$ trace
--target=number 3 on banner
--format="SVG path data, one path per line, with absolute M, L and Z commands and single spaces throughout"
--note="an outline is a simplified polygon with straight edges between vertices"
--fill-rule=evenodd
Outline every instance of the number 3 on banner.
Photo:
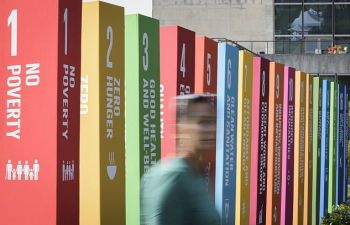
M 65 34 L 65 55 L 69 54 L 68 53 L 68 10 L 69 9 L 65 8 L 64 15 Z
M 12 25 L 11 26 L 11 56 L 17 56 L 17 9 L 13 9 L 15 10 L 12 10 L 10 16 L 8 18 L 8 26 Z
M 148 71 L 148 64 L 149 66 L 148 57 L 149 59 L 148 54 L 149 56 L 148 51 L 148 35 L 149 34 L 145 33 L 143 35 L 143 42 L 144 50 L 143 63 L 143 67 L 144 71 Z

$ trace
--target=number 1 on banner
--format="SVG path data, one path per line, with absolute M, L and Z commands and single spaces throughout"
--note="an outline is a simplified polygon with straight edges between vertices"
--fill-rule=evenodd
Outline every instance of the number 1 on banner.
M 10 16 L 8 18 L 8 26 L 11 26 L 11 56 L 17 56 L 17 9 L 13 9 L 15 10 L 12 10 Z
M 65 33 L 65 55 L 69 54 L 68 53 L 68 39 L 67 41 L 68 37 L 67 39 L 68 33 L 68 10 L 66 7 L 64 13 L 64 17 Z

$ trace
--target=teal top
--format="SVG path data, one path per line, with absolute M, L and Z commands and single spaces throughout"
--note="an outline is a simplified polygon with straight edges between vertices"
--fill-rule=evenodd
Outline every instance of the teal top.
M 213 201 L 210 200 L 204 179 L 191 168 L 183 158 L 175 158 L 158 164 L 152 168 L 151 172 L 144 176 L 142 180 L 141 191 L 141 225 L 220 225 L 220 220 L 219 215 L 215 208 Z

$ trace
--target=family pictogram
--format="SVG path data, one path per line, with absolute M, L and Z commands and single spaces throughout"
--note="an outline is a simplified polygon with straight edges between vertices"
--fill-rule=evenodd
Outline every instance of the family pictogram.
M 62 181 L 73 181 L 74 179 L 74 160 L 72 161 L 63 161 L 62 168 Z
M 39 175 L 40 167 L 38 161 L 39 160 L 35 160 L 31 168 L 27 160 L 26 160 L 23 165 L 22 162 L 20 161 L 19 160 L 16 166 L 12 163 L 11 159 L 10 161 L 9 159 L 6 165 L 6 171 L 5 180 L 11 181 L 9 180 L 16 181 L 14 180 L 21 181 L 21 180 L 28 181 L 35 181 L 39 180 Z

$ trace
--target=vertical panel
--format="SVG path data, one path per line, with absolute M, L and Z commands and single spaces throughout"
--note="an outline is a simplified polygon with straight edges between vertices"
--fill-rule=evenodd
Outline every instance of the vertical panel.
M 339 113 L 339 118 L 338 122 L 339 126 L 338 152 L 337 159 L 338 157 L 337 164 L 337 181 L 338 187 L 336 193 L 337 191 L 337 199 L 336 204 L 340 204 L 342 202 L 343 198 L 343 187 L 344 187 L 343 183 L 344 171 L 343 167 L 344 165 L 343 160 L 344 162 L 344 157 L 343 152 L 345 144 L 344 134 L 345 118 L 345 110 L 344 106 L 345 96 L 344 94 L 345 90 L 345 86 L 340 84 L 339 89 L 339 97 L 338 101 L 339 105 L 338 109 Z
M 99 16 L 98 3 L 83 3 L 82 18 L 82 65 L 81 88 L 81 102 L 80 119 L 81 123 L 80 130 L 80 157 L 81 161 L 80 166 L 80 178 L 81 182 L 80 187 L 80 222 L 83 224 L 100 224 L 100 189 L 99 182 L 100 178 L 99 163 L 99 139 L 100 131 L 98 128 L 100 123 L 99 106 L 99 46 L 98 42 L 99 36 Z M 94 151 L 87 151 L 90 147 Z M 94 177 L 96 179 L 90 179 L 90 177 Z M 95 138 L 89 138 L 90 136 Z
M 334 178 L 335 180 L 334 173 L 334 151 L 335 153 L 334 144 L 334 134 L 336 131 L 334 125 L 334 121 L 336 120 L 335 113 L 335 109 L 336 105 L 334 99 L 335 101 L 335 83 L 331 81 L 330 102 L 330 122 L 329 143 L 329 176 L 328 199 L 328 203 L 327 201 L 328 207 L 328 212 L 332 212 L 332 208 L 334 200 L 333 192 L 335 191 L 334 188 Z
M 268 134 L 268 118 L 269 96 L 269 61 L 263 58 L 258 57 L 254 57 L 253 62 L 252 112 L 252 121 L 251 152 L 251 163 L 250 196 L 250 220 L 249 225 L 266 224 L 266 192 L 267 170 Z
M 336 167 L 335 176 L 335 204 L 338 205 L 339 203 L 339 184 L 340 178 L 339 180 L 340 172 L 340 166 L 339 159 L 341 158 L 339 150 L 343 144 L 344 139 L 343 138 L 343 120 L 342 115 L 343 111 L 343 107 L 340 103 L 344 101 L 343 97 L 342 85 L 338 84 L 338 90 L 337 99 L 336 99 L 338 107 L 337 108 L 337 116 L 338 118 L 336 126 L 337 126 L 337 137 L 335 145 L 336 145 L 336 160 L 335 169 Z
M 238 49 L 225 43 L 220 43 L 218 46 L 218 62 L 217 105 L 217 123 L 216 146 L 216 176 L 215 199 L 216 207 L 220 214 L 222 219 L 221 225 L 235 225 L 236 191 L 236 138 L 237 124 L 238 78 Z
M 318 122 L 317 143 L 317 183 L 316 204 L 316 224 L 319 224 L 320 220 L 320 215 L 319 217 L 320 209 L 320 203 L 321 179 L 321 163 L 322 143 L 322 127 L 323 119 L 324 115 L 322 109 L 323 111 L 323 81 L 320 77 L 319 80 L 319 91 L 318 100 L 319 104 L 318 109 Z
M 332 206 L 335 205 L 336 205 L 336 194 L 337 186 L 336 184 L 337 180 L 336 176 L 337 172 L 337 167 L 338 147 L 338 121 L 339 119 L 338 114 L 338 110 L 339 106 L 338 101 L 339 95 L 338 97 L 339 90 L 338 86 L 339 88 L 338 82 L 335 82 L 334 85 L 334 98 L 333 96 L 334 102 L 334 117 L 333 124 L 334 128 L 333 137 L 333 182 L 332 201 Z
M 78 190 L 79 184 L 78 167 L 70 167 L 70 181 L 63 180 L 62 162 L 68 160 L 79 165 L 79 100 L 81 3 L 77 1 L 43 1 L 35 0 L 30 2 L 14 0 L 2 1 L 0 9 L 0 112 L 2 112 L 0 120 L 0 165 L 2 173 L 0 180 L 0 224 L 9 224 L 13 225 L 26 224 L 30 225 L 45 224 L 78 224 Z
M 160 158 L 160 122 L 159 81 L 160 77 L 159 66 L 159 21 L 151 18 L 136 14 L 132 15 L 126 16 L 126 37 L 125 41 L 127 50 L 126 53 L 126 74 L 129 74 L 125 77 L 126 87 L 126 178 L 126 214 L 127 212 L 126 224 L 136 225 L 140 223 L 140 182 L 143 174 L 149 172 L 151 166 L 155 165 Z
M 195 64 L 195 93 L 207 93 L 216 94 L 217 86 L 216 87 L 217 79 L 217 49 L 218 43 L 213 40 L 206 37 L 196 37 Z
M 306 102 L 306 74 L 297 70 L 296 75 L 296 92 L 295 100 L 296 98 L 295 107 L 295 132 L 294 163 L 294 176 L 293 213 L 293 224 L 297 225 L 303 223 L 304 197 L 304 186 L 305 178 L 304 180 L 305 170 L 305 138 Z
M 319 217 L 319 221 L 321 221 L 323 216 L 328 210 L 328 187 L 329 165 L 329 136 L 330 114 L 330 82 L 326 80 L 322 80 L 322 117 L 321 150 L 321 158 L 320 181 L 320 194 Z
M 58 166 L 57 181 L 57 224 L 68 225 L 79 223 L 79 167 L 80 163 L 79 156 L 79 144 L 80 134 L 79 130 L 80 124 L 80 112 L 79 108 L 81 68 L 80 69 L 81 59 L 81 20 L 82 6 L 81 1 L 59 0 L 58 43 L 58 88 L 57 117 L 58 124 L 57 133 L 57 160 Z
M 196 37 L 195 52 L 195 93 L 201 94 L 208 93 L 216 95 L 217 85 L 217 46 L 218 46 L 217 42 L 206 37 Z M 205 174 L 205 178 L 208 185 L 208 189 L 211 194 L 215 194 L 215 177 L 216 159 L 215 147 L 207 157 L 207 159 L 203 159 L 208 162 L 207 163 Z M 215 105 L 216 103 L 214 97 L 211 102 Z
M 319 180 L 318 167 L 319 169 L 318 153 L 319 143 L 318 145 L 319 121 L 319 103 L 320 105 L 319 98 L 319 78 L 314 76 L 313 81 L 313 120 L 312 127 L 313 136 L 312 140 L 313 144 L 312 157 L 313 161 L 312 174 L 312 193 L 311 191 L 312 198 L 311 203 L 309 206 L 312 210 L 312 219 L 310 224 L 315 225 L 316 225 L 316 221 L 318 212 L 317 201 L 317 193 L 319 193 Z
M 284 89 L 283 112 L 283 133 L 282 168 L 282 174 L 281 209 L 281 223 L 287 225 L 291 225 L 293 222 L 293 200 L 294 166 L 294 135 L 295 101 L 295 69 L 290 67 L 285 67 L 284 72 Z
M 161 157 L 163 158 L 176 155 L 176 145 L 175 141 L 176 129 L 175 125 L 176 121 L 176 107 L 174 97 L 178 95 L 182 95 L 194 93 L 194 74 L 195 70 L 194 66 L 195 62 L 195 33 L 182 27 L 174 26 L 160 27 L 160 75 L 161 115 L 161 144 L 163 146 L 161 153 Z
M 343 197 L 342 201 L 344 202 L 348 199 L 347 196 L 347 192 L 348 184 L 347 186 L 348 181 L 347 174 L 347 168 L 348 164 L 347 160 L 348 156 L 348 138 L 349 140 L 348 128 L 349 124 L 348 123 L 348 118 L 349 114 L 348 103 L 349 99 L 348 98 L 348 91 L 347 86 L 344 86 L 344 99 L 345 97 L 344 104 L 344 111 L 345 109 L 344 115 L 345 119 L 344 120 L 344 139 L 345 141 L 344 150 L 342 150 L 343 158 L 343 168 L 344 172 L 343 179 Z
M 99 87 L 103 94 L 100 95 L 100 115 L 103 117 L 100 125 L 100 136 L 101 138 L 100 147 L 101 209 L 101 223 L 106 224 L 110 223 L 125 224 L 125 103 L 124 98 L 125 94 L 124 87 L 124 76 L 125 58 L 124 45 L 125 47 L 124 34 L 125 30 L 124 25 L 124 8 L 106 4 L 100 2 L 100 16 L 99 39 L 105 41 L 100 41 L 100 74 Z M 115 165 L 117 169 L 115 177 L 112 179 L 113 172 L 110 172 Z M 113 117 L 110 112 L 113 112 Z
M 249 205 L 250 201 L 249 199 L 250 183 L 251 139 L 251 116 L 252 88 L 252 81 L 253 59 L 253 55 L 244 51 L 240 51 L 239 54 L 238 88 L 238 101 L 237 124 L 237 171 L 236 212 L 236 224 L 249 224 Z
M 268 165 L 267 196 L 266 205 L 267 203 L 266 224 L 280 224 L 281 213 L 280 215 L 281 198 L 282 166 L 282 141 L 283 111 L 284 68 L 284 65 L 273 62 L 270 63 L 269 100 L 270 101 L 269 108 L 269 115 L 268 150 L 269 148 L 268 157 Z
M 311 196 L 312 186 L 312 169 L 313 165 L 312 156 L 312 151 L 313 125 L 313 77 L 307 73 L 306 78 L 306 103 L 305 108 L 306 106 L 305 129 L 305 164 L 304 166 L 305 170 L 304 193 L 303 224 L 306 225 L 311 224 L 311 202 L 312 194 Z
M 81 165 L 81 173 L 82 183 L 80 187 L 80 218 L 82 224 L 125 224 L 125 169 L 124 110 L 124 8 L 101 2 L 85 2 L 83 9 L 83 41 L 82 50 L 83 56 L 82 61 L 81 114 L 81 147 L 80 156 L 82 160 Z
M 306 193 L 307 191 L 307 195 L 308 203 L 304 206 L 304 210 L 305 208 L 307 212 L 307 217 L 306 224 L 312 224 L 312 192 L 313 170 L 313 134 L 313 112 L 314 114 L 313 106 L 314 102 L 312 101 L 314 100 L 313 95 L 313 76 L 309 74 L 308 75 L 309 82 L 308 85 L 308 93 L 309 93 L 308 97 L 309 103 L 306 107 L 308 107 L 309 112 L 308 117 L 308 129 L 306 129 L 306 134 L 308 137 L 308 151 L 307 149 L 308 160 L 306 161 L 307 165 L 306 167 L 308 171 L 307 188 Z

